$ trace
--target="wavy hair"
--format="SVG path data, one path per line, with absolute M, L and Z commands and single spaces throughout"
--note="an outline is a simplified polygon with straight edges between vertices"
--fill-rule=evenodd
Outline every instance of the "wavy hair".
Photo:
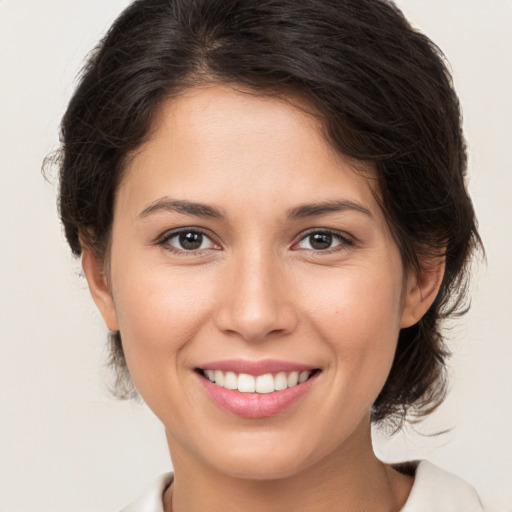
M 59 208 L 66 236 L 74 255 L 80 255 L 83 241 L 93 247 L 98 258 L 108 261 L 109 238 L 112 226 L 114 197 L 128 156 L 148 138 L 151 123 L 161 103 L 186 88 L 205 82 L 244 85 L 260 95 L 301 96 L 322 120 L 326 139 L 335 150 L 376 170 L 379 192 L 379 201 L 399 247 L 405 271 L 418 271 L 421 259 L 442 255 L 446 261 L 445 273 L 438 296 L 424 317 L 415 325 L 400 331 L 395 359 L 387 381 L 372 408 L 372 421 L 393 420 L 400 424 L 409 412 L 419 416 L 430 413 L 444 398 L 446 387 L 445 364 L 448 353 L 441 331 L 442 319 L 464 312 L 471 253 L 481 245 L 472 204 L 465 187 L 467 161 L 459 104 L 443 54 L 431 40 L 413 28 L 393 2 L 381 0 L 141 0 L 133 2 L 118 18 L 88 60 L 62 122 Z M 120 332 L 110 334 L 111 360 L 117 371 L 117 393 L 125 398 L 134 395 L 124 357 Z

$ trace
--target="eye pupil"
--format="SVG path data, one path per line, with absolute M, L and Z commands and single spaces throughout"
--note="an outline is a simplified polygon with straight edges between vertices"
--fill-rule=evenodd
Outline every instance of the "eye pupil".
M 323 249 L 328 249 L 332 244 L 332 235 L 328 233 L 317 233 L 310 235 L 310 243 L 312 248 L 320 250 Z
M 201 233 L 193 232 L 183 232 L 185 233 L 180 233 L 179 238 L 179 242 L 182 248 L 188 250 L 196 250 L 200 248 L 202 244 L 203 240 L 203 236 Z

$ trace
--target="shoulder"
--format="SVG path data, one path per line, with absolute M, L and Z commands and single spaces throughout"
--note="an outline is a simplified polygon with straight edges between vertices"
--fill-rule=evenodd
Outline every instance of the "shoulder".
M 437 512 L 483 512 L 484 510 L 476 492 L 470 485 L 460 478 L 452 474 L 441 469 L 428 461 L 421 461 L 417 466 L 415 473 L 415 480 L 409 497 L 405 505 L 400 512 L 430 512 L 434 510 Z
M 152 483 L 150 487 L 141 495 L 136 500 L 120 510 L 119 512 L 164 512 L 163 505 L 163 493 L 172 482 L 173 480 L 173 473 L 165 473 Z

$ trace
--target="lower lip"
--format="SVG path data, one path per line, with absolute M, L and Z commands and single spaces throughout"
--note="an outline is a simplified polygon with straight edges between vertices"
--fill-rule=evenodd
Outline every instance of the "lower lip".
M 270 417 L 283 412 L 308 392 L 316 380 L 320 372 L 318 372 L 302 383 L 286 389 L 269 393 L 243 393 L 236 390 L 230 390 L 216 385 L 204 377 L 198 374 L 198 378 L 208 394 L 217 405 L 226 410 L 238 416 L 246 418 L 261 418 Z

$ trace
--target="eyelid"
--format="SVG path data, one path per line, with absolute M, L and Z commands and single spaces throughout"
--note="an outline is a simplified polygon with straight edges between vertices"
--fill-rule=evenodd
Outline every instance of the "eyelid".
M 340 231 L 327 228 L 311 228 L 302 233 L 297 237 L 298 239 L 292 246 L 292 250 L 303 250 L 322 254 L 343 250 L 356 245 L 356 241 L 354 237 L 345 232 Z M 327 249 L 320 250 L 297 248 L 298 244 L 313 234 L 327 234 L 331 235 L 341 242 L 337 245 Z
M 155 240 L 155 245 L 163 246 L 168 251 L 180 254 L 188 255 L 192 255 L 206 251 L 221 249 L 221 245 L 213 233 L 206 229 L 195 226 L 184 226 L 166 231 Z M 351 235 L 345 232 L 327 228 L 311 228 L 297 235 L 297 239 L 292 245 L 291 250 L 302 250 L 322 254 L 343 250 L 356 245 L 356 239 Z M 190 250 L 180 249 L 175 247 L 168 243 L 170 239 L 177 236 L 182 233 L 188 232 L 193 232 L 201 234 L 210 240 L 214 247 L 209 247 L 205 249 Z M 296 246 L 302 241 L 313 234 L 329 234 L 336 238 L 340 243 L 333 247 L 325 249 L 304 249 Z
M 166 231 L 156 239 L 155 244 L 163 247 L 170 252 L 187 255 L 194 255 L 205 251 L 218 250 L 221 248 L 215 236 L 208 230 L 194 226 L 185 226 L 183 227 L 177 228 Z M 187 233 L 192 232 L 200 234 L 209 239 L 214 246 L 204 249 L 190 250 L 180 249 L 175 247 L 168 243 L 169 240 L 183 233 Z

